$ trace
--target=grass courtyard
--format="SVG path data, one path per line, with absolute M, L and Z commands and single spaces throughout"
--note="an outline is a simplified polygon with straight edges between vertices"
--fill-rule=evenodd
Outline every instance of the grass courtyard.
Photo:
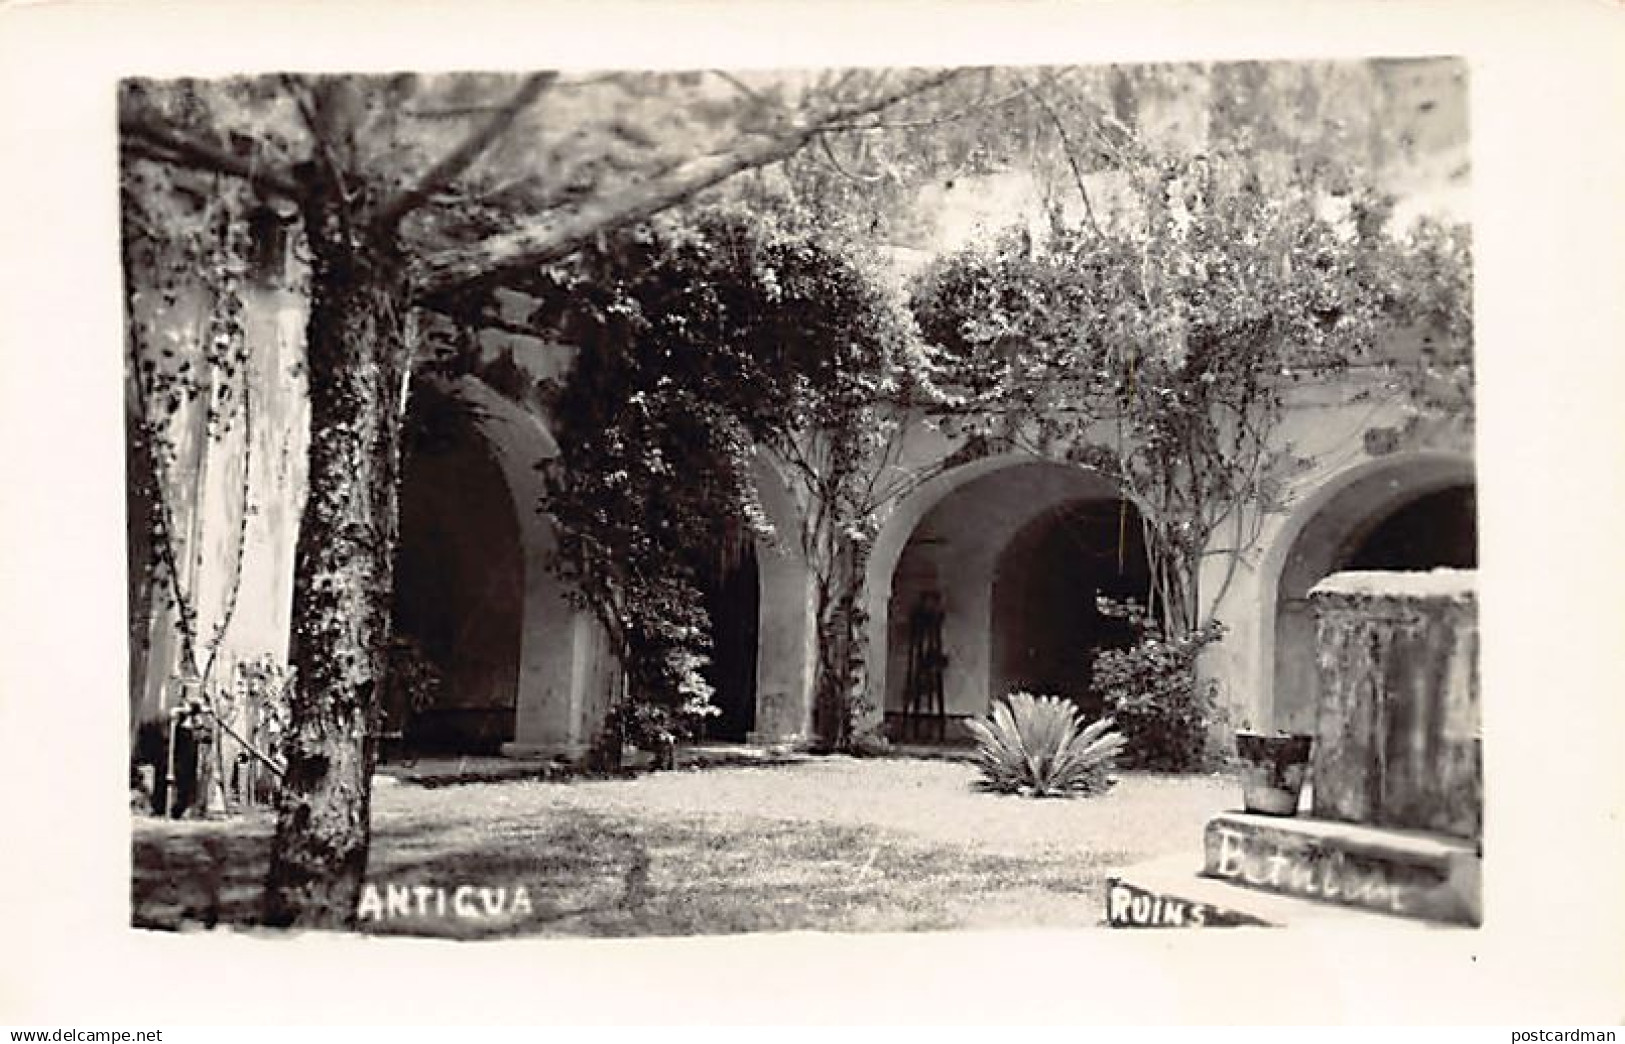
M 516 780 L 429 787 L 394 781 L 375 786 L 369 880 L 382 903 L 392 893 L 402 905 L 362 922 L 365 932 L 478 938 L 522 935 L 639 936 L 774 931 L 878 931 L 1095 926 L 1103 920 L 1104 878 L 1112 869 L 1198 846 L 1205 819 L 1237 802 L 1240 790 L 1223 775 L 1170 776 L 1130 772 L 1104 797 L 1038 801 L 978 791 L 974 766 L 956 760 L 830 758 L 657 773 L 625 779 L 560 782 Z M 168 929 L 253 922 L 269 855 L 271 819 L 260 814 L 218 821 L 168 821 L 144 816 L 133 819 L 133 922 Z M 464 914 L 455 910 L 458 887 L 466 890 Z

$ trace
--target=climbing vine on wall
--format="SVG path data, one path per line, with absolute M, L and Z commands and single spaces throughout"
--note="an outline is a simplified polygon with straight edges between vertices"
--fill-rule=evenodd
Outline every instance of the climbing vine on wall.
M 1395 371 L 1381 349 L 1395 335 L 1421 331 L 1424 364 L 1405 367 L 1409 373 L 1467 374 L 1453 394 L 1470 399 L 1470 285 L 1464 233 L 1426 222 L 1397 233 L 1389 227 L 1392 201 L 1347 175 L 1338 184 L 1271 182 L 1242 155 L 1163 156 L 1126 147 L 1119 161 L 1135 189 L 1132 204 L 1077 225 L 1056 221 L 1045 241 L 1009 232 L 941 260 L 917 281 L 912 300 L 922 329 L 949 362 L 960 421 L 974 433 L 1087 465 L 1116 480 L 1139 506 L 1152 576 L 1152 608 L 1169 636 L 1198 631 L 1218 595 L 1197 590 L 1202 561 L 1213 553 L 1229 553 L 1232 564 L 1253 543 L 1262 515 L 1281 506 L 1286 481 L 1305 463 L 1278 434 L 1290 387 L 1359 366 Z
M 186 472 L 197 482 L 209 441 L 221 441 L 239 425 L 246 430 L 252 423 L 245 373 L 249 357 L 242 326 L 242 287 L 248 254 L 247 197 L 223 178 L 182 177 L 161 166 L 137 161 L 126 165 L 121 194 L 125 272 L 127 373 L 134 502 L 146 506 L 150 517 L 131 521 L 142 528 L 148 560 L 131 563 L 146 589 L 156 588 L 166 608 L 174 614 L 183 663 L 201 676 L 211 664 L 229 623 L 240 581 L 242 533 L 247 524 L 249 462 L 245 453 L 236 552 L 223 615 L 209 635 L 198 634 L 198 593 L 190 588 L 196 577 L 178 559 L 184 548 L 194 547 L 196 538 L 177 533 L 177 494 L 187 486 Z
M 705 714 L 711 691 L 702 673 L 710 647 L 710 626 L 700 590 L 739 538 L 801 542 L 818 573 L 853 567 L 849 537 L 864 526 L 867 505 L 854 478 L 885 439 L 876 411 L 905 390 L 910 325 L 897 300 L 850 254 L 787 217 L 762 210 L 708 209 L 689 216 L 636 227 L 549 273 L 530 323 L 579 349 L 573 369 L 550 403 L 561 453 L 547 468 L 547 505 L 561 532 L 558 564 L 607 628 L 621 656 L 632 697 L 691 715 Z M 776 454 L 787 467 L 804 467 L 809 501 L 801 533 L 775 533 L 761 506 L 752 466 L 759 449 Z
M 126 390 L 132 652 L 142 663 L 131 682 L 142 685 L 153 611 L 161 612 L 175 639 L 180 675 L 193 683 L 184 696 L 229 731 L 233 720 L 276 712 L 273 707 L 244 707 L 238 682 L 218 679 L 216 665 L 239 602 L 253 501 L 255 426 L 244 325 L 244 292 L 255 247 L 252 200 L 238 183 L 215 176 L 187 174 L 139 159 L 125 164 L 121 184 L 126 312 Z M 208 509 L 210 461 L 227 445 L 238 446 L 223 516 Z M 202 563 L 206 528 L 222 523 L 229 527 L 225 574 L 212 577 Z M 226 779 L 225 745 L 216 742 L 215 780 Z M 206 603 L 211 613 L 206 628 L 202 616 Z

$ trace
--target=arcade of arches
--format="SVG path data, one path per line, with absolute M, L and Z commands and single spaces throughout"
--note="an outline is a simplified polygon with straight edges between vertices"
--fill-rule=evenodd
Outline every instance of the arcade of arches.
M 597 726 L 584 705 L 608 706 L 615 682 L 602 656 L 597 624 L 568 601 L 543 556 L 533 554 L 527 564 L 518 507 L 501 464 L 504 452 L 546 455 L 549 447 L 536 438 L 515 440 L 515 418 L 474 419 L 443 395 L 429 394 L 416 401 L 414 437 L 403 472 L 394 608 L 396 641 L 412 643 L 433 665 L 442 682 L 428 707 L 408 708 L 403 694 L 393 690 L 385 708 L 386 724 L 401 731 L 406 747 L 416 753 L 579 753 Z M 755 732 L 758 676 L 759 574 L 756 549 L 748 538 L 736 540 L 705 585 L 706 607 L 714 625 L 712 663 L 706 671 L 720 715 L 704 722 L 707 739 L 743 742 Z M 548 651 L 532 657 L 531 684 L 539 679 L 552 695 L 520 705 L 522 638 Z M 534 536 L 552 543 L 551 526 L 540 516 L 533 521 Z M 526 605 L 526 582 L 538 589 Z
M 456 383 L 456 396 L 477 406 L 473 412 L 444 408 L 431 424 L 420 421 L 403 476 L 395 606 L 396 635 L 415 644 L 444 680 L 429 707 L 386 706 L 386 718 L 413 753 L 502 753 L 518 756 L 582 756 L 591 744 L 618 692 L 619 678 L 604 632 L 589 612 L 576 604 L 550 564 L 557 541 L 551 520 L 539 510 L 543 492 L 536 463 L 557 454 L 557 447 L 542 421 L 469 377 Z M 712 663 L 707 671 L 720 713 L 705 724 L 707 739 L 742 742 L 806 736 L 811 718 L 805 695 L 811 686 L 809 576 L 797 553 L 743 537 L 705 584 L 707 609 L 714 622 Z M 757 475 L 765 510 L 788 524 L 793 506 L 781 480 L 765 468 Z
M 870 549 L 864 587 L 869 697 L 894 737 L 952 735 L 955 719 L 986 713 L 991 698 L 1014 688 L 1067 694 L 1089 709 L 1092 653 L 1124 638 L 1095 611 L 1095 597 L 1144 595 L 1144 554 L 1137 517 L 1108 480 L 1086 470 L 1013 454 L 981 458 L 936 471 L 964 447 L 940 432 L 911 432 L 899 468 L 933 476 L 889 508 Z M 558 453 L 544 418 L 466 376 L 455 389 L 480 408 L 475 419 L 440 432 L 408 460 L 402 492 L 396 621 L 447 677 L 436 705 L 406 724 L 407 738 L 423 750 L 578 756 L 589 746 L 618 692 L 618 675 L 603 632 L 548 566 L 557 541 L 541 503 L 539 462 Z M 1254 554 L 1202 581 L 1204 590 L 1224 592 L 1213 611 L 1228 633 L 1204 658 L 1237 719 L 1261 728 L 1310 728 L 1318 698 L 1307 593 L 1323 576 L 1345 568 L 1419 569 L 1477 564 L 1471 418 L 1418 418 L 1353 375 L 1340 383 L 1295 389 L 1279 436 L 1313 466 L 1293 480 L 1290 512 L 1261 524 Z M 816 641 L 811 570 L 791 541 L 743 543 L 707 593 L 718 630 L 711 678 L 722 714 L 708 725 L 711 739 L 772 743 L 810 742 Z M 256 512 L 244 531 L 242 590 L 219 669 L 256 655 L 286 662 L 308 408 L 296 377 L 305 305 L 295 292 L 255 290 L 246 319 L 256 352 L 254 474 Z M 177 499 L 183 531 L 200 530 L 193 581 L 206 620 L 218 617 L 238 540 L 234 526 L 206 535 L 196 519 L 241 495 L 235 443 L 207 451 Z M 132 571 L 131 733 L 161 725 L 180 656 L 160 600 Z M 782 477 L 760 462 L 757 477 L 766 513 L 782 533 L 794 533 L 800 507 Z M 568 368 L 571 349 L 538 343 L 525 351 L 527 379 L 553 381 Z M 148 557 L 138 525 L 131 530 L 133 562 Z M 132 486 L 131 519 L 151 514 Z M 1397 439 L 1362 439 L 1381 427 Z
M 870 647 L 869 681 L 892 739 L 929 741 L 962 736 L 959 720 L 986 712 L 993 697 L 1015 689 L 1067 695 L 1091 715 L 1100 710 L 1089 676 L 1095 651 L 1128 641 L 1122 624 L 1097 612 L 1096 597 L 1145 599 L 1147 575 L 1139 515 L 1106 478 L 1082 468 L 1012 455 L 978 460 L 943 472 L 894 505 L 871 552 L 866 592 Z M 596 622 L 573 605 L 546 563 L 554 541 L 548 520 L 537 512 L 534 461 L 552 449 L 541 423 L 494 400 L 487 417 L 413 459 L 403 490 L 398 622 L 445 671 L 448 689 L 434 712 L 419 716 L 413 737 L 423 749 L 578 755 L 589 745 L 616 691 L 616 672 Z M 1420 569 L 1477 564 L 1473 466 L 1463 454 L 1418 453 L 1368 459 L 1316 480 L 1294 498 L 1297 507 L 1265 531 L 1263 564 L 1252 586 L 1240 585 L 1214 611 L 1222 621 L 1251 619 L 1231 656 L 1256 659 L 1248 671 L 1257 684 L 1233 684 L 1235 709 L 1263 728 L 1311 729 L 1317 696 L 1307 592 L 1320 578 L 1342 569 Z M 708 672 L 721 714 L 707 723 L 708 740 L 794 743 L 810 739 L 814 639 L 810 573 L 794 549 L 746 538 L 707 586 L 707 607 L 716 624 L 714 661 Z M 764 504 L 783 532 L 797 506 L 782 481 L 763 465 Z M 935 656 L 941 671 L 920 669 Z

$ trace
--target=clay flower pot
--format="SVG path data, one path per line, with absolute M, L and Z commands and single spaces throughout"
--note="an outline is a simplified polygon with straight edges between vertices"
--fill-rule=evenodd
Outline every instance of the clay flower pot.
M 1241 730 L 1236 733 L 1237 751 L 1242 763 L 1243 797 L 1245 811 L 1275 816 L 1292 816 L 1296 814 L 1303 783 L 1308 770 L 1312 739 L 1310 735 L 1281 733 L 1270 734 Z

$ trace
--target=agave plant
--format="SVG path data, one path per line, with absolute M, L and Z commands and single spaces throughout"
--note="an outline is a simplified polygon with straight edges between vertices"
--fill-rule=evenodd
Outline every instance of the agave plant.
M 1110 774 L 1116 754 L 1125 744 L 1124 736 L 1112 729 L 1113 721 L 1106 717 L 1084 726 L 1073 702 L 1053 696 L 1036 697 L 1018 690 L 995 704 L 988 718 L 965 722 L 977 740 L 976 762 L 983 775 L 982 785 L 989 789 L 1038 797 L 1102 792 L 1114 782 Z

